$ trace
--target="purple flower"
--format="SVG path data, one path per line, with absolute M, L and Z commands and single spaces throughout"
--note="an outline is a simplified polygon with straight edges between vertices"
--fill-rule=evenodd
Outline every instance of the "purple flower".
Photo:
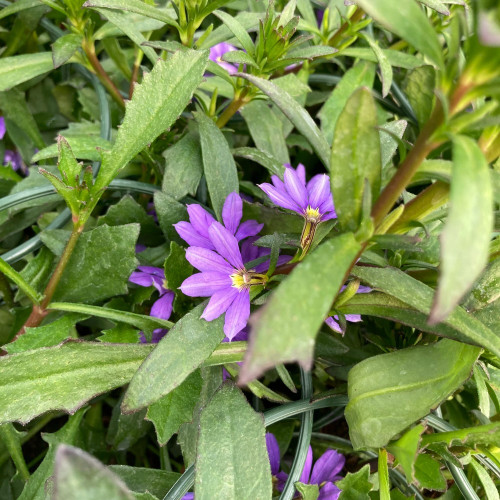
M 339 322 L 339 317 L 336 315 L 326 318 L 325 322 L 332 330 L 343 335 L 345 332 L 342 328 Z M 355 314 L 346 314 L 345 317 L 346 321 L 351 322 L 361 322 L 362 320 L 361 315 Z M 362 285 L 358 287 L 357 293 L 368 293 L 372 291 L 370 287 Z M 346 288 L 343 286 L 340 291 L 342 291 Z
M 209 228 L 215 221 L 214 217 L 198 204 L 186 205 L 190 222 L 182 221 L 173 225 L 180 237 L 190 245 L 206 248 L 210 250 L 216 250 L 209 236 Z M 222 212 L 222 217 L 225 227 L 236 237 L 237 241 L 257 235 L 263 227 L 263 225 L 254 220 L 249 220 L 240 224 L 243 212 L 243 205 L 240 195 L 233 191 L 227 198 L 224 204 Z
M 330 186 L 329 177 L 325 174 L 318 174 L 306 183 L 305 168 L 302 164 L 298 164 L 297 170 L 286 164 L 283 182 L 276 174 L 271 177 L 272 184 L 266 183 L 258 185 L 269 197 L 273 203 L 283 208 L 294 211 L 305 219 L 305 223 L 301 238 L 301 245 L 304 255 L 310 247 L 318 224 L 336 217 Z
M 225 313 L 224 334 L 231 340 L 246 326 L 250 313 L 250 296 L 249 291 L 251 286 L 265 284 L 267 280 L 267 276 L 245 268 L 237 239 L 231 231 L 215 220 L 208 228 L 208 238 L 214 250 L 199 246 L 191 246 L 186 251 L 186 259 L 197 269 L 202 272 L 188 277 L 182 284 L 180 288 L 185 295 L 196 297 L 211 297 L 201 317 L 210 322 Z
M 320 486 L 318 500 L 337 500 L 341 491 L 334 483 L 342 477 L 338 475 L 344 466 L 345 462 L 345 457 L 334 450 L 328 449 L 316 462 L 312 468 L 313 456 L 311 445 L 309 447 L 307 457 L 299 482 L 306 484 L 316 484 Z M 266 442 L 271 468 L 272 475 L 276 477 L 276 487 L 281 492 L 288 477 L 286 473 L 279 471 L 280 465 L 280 450 L 276 438 L 272 434 L 266 433 Z
M 230 75 L 234 74 L 239 70 L 236 66 L 222 60 L 222 57 L 225 53 L 238 50 L 237 48 L 230 44 L 225 42 L 220 42 L 222 43 L 217 44 L 210 48 L 209 59 L 228 71 Z
M 139 266 L 138 271 L 134 271 L 129 278 L 129 281 L 137 285 L 145 287 L 155 286 L 159 293 L 159 297 L 154 303 L 151 308 L 150 315 L 162 319 L 168 320 L 172 312 L 172 308 L 173 300 L 175 296 L 174 292 L 165 287 L 165 276 L 162 268 L 149 266 Z M 160 341 L 167 332 L 165 329 L 154 329 L 152 337 L 152 343 L 156 343 Z M 146 344 L 146 339 L 144 333 L 140 331 L 141 342 Z
M 5 119 L 1 116 L 0 117 L 0 140 L 2 140 L 5 135 L 6 131 Z
M 14 170 L 20 170 L 24 173 L 27 173 L 27 170 L 22 160 L 21 156 L 18 152 L 10 150 L 5 150 L 4 155 L 2 162 L 2 165 L 11 165 Z M 0 116 L 0 140 L 2 140 L 6 133 L 6 128 L 5 121 L 4 117 Z

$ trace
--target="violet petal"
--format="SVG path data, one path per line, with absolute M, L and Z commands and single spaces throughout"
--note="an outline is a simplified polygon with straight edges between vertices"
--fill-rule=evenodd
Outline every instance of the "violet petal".
M 307 192 L 306 188 L 305 183 L 301 182 L 300 178 L 296 171 L 291 168 L 286 168 L 284 176 L 284 181 L 286 189 L 290 196 L 297 204 L 302 210 L 306 209 L 308 204 Z
M 262 229 L 265 225 L 259 223 L 255 220 L 247 220 L 242 223 L 237 230 L 235 234 L 236 239 L 239 241 L 248 237 L 252 237 L 257 235 Z
M 319 493 L 318 500 L 338 500 L 340 495 L 341 491 L 336 485 L 331 482 L 327 482 L 320 488 Z
M 345 462 L 345 457 L 334 449 L 329 449 L 315 462 L 310 479 L 310 484 L 320 484 L 327 481 L 332 481 L 344 466 Z
M 278 190 L 277 188 L 268 183 L 264 183 L 264 184 L 257 185 L 267 194 L 270 199 L 274 204 L 283 208 L 288 209 L 294 211 L 302 216 L 302 210 L 300 206 L 291 198 L 287 191 Z
M 224 288 L 224 289 L 214 293 L 210 299 L 201 317 L 202 318 L 208 321 L 214 320 L 227 311 L 235 299 L 239 292 L 235 287 L 231 287 L 229 288 Z
M 231 278 L 226 274 L 215 272 L 205 272 L 192 275 L 185 280 L 180 287 L 183 294 L 194 297 L 208 297 L 212 295 L 216 292 L 228 287 L 231 287 L 232 283 Z
M 229 308 L 226 313 L 224 328 L 224 332 L 230 341 L 246 326 L 250 315 L 250 301 L 249 292 L 246 288 L 238 292 L 238 294 Z
M 161 296 L 158 300 L 156 300 L 151 309 L 150 315 L 157 318 L 168 320 L 172 312 L 172 306 L 175 295 L 173 291 L 169 290 Z
M 324 203 L 332 196 L 330 189 L 330 181 L 329 177 L 325 174 L 320 174 L 315 176 L 311 179 L 307 185 L 307 188 L 309 200 L 309 205 L 315 209 L 320 207 Z
M 266 444 L 271 468 L 271 472 L 274 477 L 279 471 L 280 463 L 280 451 L 278 443 L 276 437 L 271 433 L 266 433 Z
M 302 471 L 299 481 L 305 484 L 309 484 L 309 478 L 310 476 L 313 459 L 313 455 L 312 448 L 313 447 L 309 446 L 307 455 L 303 470 Z
M 241 269 L 244 267 L 242 262 L 241 253 L 239 249 L 238 242 L 234 236 L 223 225 L 218 222 L 215 222 L 210 226 L 209 231 L 210 239 L 217 252 L 229 262 L 235 269 Z
M 242 201 L 240 196 L 235 191 L 229 194 L 224 203 L 222 211 L 222 217 L 225 227 L 234 235 L 240 223 L 243 214 L 242 211 Z
M 213 245 L 209 239 L 204 237 L 198 233 L 190 223 L 182 221 L 173 225 L 179 235 L 184 241 L 190 245 L 195 246 L 202 247 L 210 249 L 214 249 Z
M 186 251 L 186 258 L 190 264 L 200 271 L 205 272 L 210 272 L 215 271 L 228 274 L 228 275 L 232 274 L 234 270 L 220 255 L 213 251 L 206 248 L 191 246 Z
M 189 219 L 192 226 L 200 235 L 206 238 L 209 238 L 208 229 L 215 220 L 213 216 L 207 212 L 204 208 L 197 204 L 190 204 L 186 206 L 189 215 Z

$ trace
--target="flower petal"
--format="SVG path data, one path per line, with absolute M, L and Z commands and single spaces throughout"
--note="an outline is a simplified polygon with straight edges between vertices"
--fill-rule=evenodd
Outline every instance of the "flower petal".
M 186 206 L 192 226 L 197 233 L 206 238 L 209 238 L 208 229 L 215 220 L 213 216 L 207 212 L 204 208 L 197 204 L 190 204 Z
M 240 223 L 242 216 L 242 201 L 240 196 L 235 191 L 229 194 L 224 203 L 222 211 L 222 217 L 225 227 L 234 235 Z
M 334 316 L 332 317 L 328 317 L 325 321 L 326 324 L 335 332 L 343 334 L 343 332 L 338 321 L 338 316 Z
M 258 258 L 261 254 L 264 249 L 263 247 L 258 247 L 253 244 L 258 238 L 256 237 L 250 237 L 244 240 L 241 244 L 241 251 L 242 259 L 245 264 L 249 262 Z
M 301 181 L 300 177 L 294 169 L 290 168 L 286 168 L 284 175 L 284 181 L 286 189 L 290 196 L 302 210 L 306 210 L 308 203 L 307 192 L 306 188 L 305 183 Z
M 180 288 L 183 294 L 194 297 L 208 297 L 219 291 L 232 286 L 231 278 L 226 274 L 218 272 L 204 272 L 195 274 L 189 277 L 181 284 Z
M 362 320 L 361 315 L 355 314 L 346 314 L 345 317 L 346 321 L 351 322 L 361 322 Z
M 326 482 L 322 488 L 321 486 L 319 493 L 318 500 L 338 500 L 338 499 L 340 495 L 341 491 L 336 485 L 331 482 Z
M 158 318 L 168 320 L 172 312 L 172 305 L 175 295 L 173 291 L 169 290 L 161 296 L 153 305 L 150 312 L 150 315 Z
M 302 471 L 299 481 L 305 484 L 309 484 L 309 478 L 310 476 L 313 459 L 313 455 L 312 448 L 313 447 L 309 446 L 307 455 L 303 470 Z
M 168 332 L 168 330 L 164 329 L 156 329 L 154 330 L 153 330 L 151 343 L 158 343 Z
M 199 234 L 189 222 L 182 221 L 173 225 L 179 235 L 184 241 L 190 245 L 212 249 L 214 248 L 213 245 L 209 239 Z
M 190 264 L 200 271 L 205 272 L 212 272 L 214 271 L 224 273 L 228 275 L 232 274 L 234 270 L 220 255 L 213 251 L 206 248 L 190 246 L 186 251 L 186 258 Z
M 296 169 L 296 173 L 301 181 L 305 186 L 306 183 L 306 172 L 305 167 L 303 164 L 299 163 Z
M 0 115 L 0 140 L 3 139 L 4 136 L 6 132 L 5 120 L 3 116 L 2 118 Z
M 282 190 L 275 187 L 268 183 L 264 183 L 258 185 L 268 196 L 272 202 L 276 205 L 281 207 L 287 209 L 294 211 L 302 216 L 302 210 L 298 204 L 294 201 L 286 190 Z
M 239 269 L 244 268 L 240 250 L 236 239 L 223 225 L 218 222 L 215 222 L 210 226 L 209 231 L 210 239 L 217 252 L 229 262 L 234 268 Z
M 307 189 L 309 201 L 309 205 L 314 209 L 318 208 L 324 204 L 328 199 L 332 197 L 330 189 L 330 180 L 327 174 L 320 174 L 315 176 L 311 179 L 307 185 Z
M 235 234 L 236 240 L 240 241 L 245 238 L 250 237 L 256 236 L 262 229 L 265 225 L 259 223 L 255 220 L 247 220 L 242 223 L 237 230 Z
M 343 455 L 332 449 L 328 449 L 316 462 L 313 468 L 310 480 L 310 484 L 320 484 L 327 481 L 332 481 L 342 469 L 345 464 L 345 458 Z
M 129 276 L 129 281 L 137 285 L 144 287 L 149 287 L 153 285 L 153 278 L 151 275 L 136 271 L 135 271 Z
M 229 288 L 226 288 L 217 292 L 213 294 L 208 303 L 201 317 L 202 318 L 208 321 L 211 321 L 217 318 L 224 313 L 225 313 L 236 297 L 239 293 L 237 289 L 233 287 Z
M 238 292 L 238 294 L 229 308 L 226 313 L 224 328 L 224 332 L 230 341 L 246 326 L 250 315 L 250 301 L 249 292 L 246 288 Z
M 276 437 L 271 433 L 266 433 L 266 444 L 271 468 L 271 472 L 274 477 L 279 471 L 280 463 L 280 451 L 278 443 Z

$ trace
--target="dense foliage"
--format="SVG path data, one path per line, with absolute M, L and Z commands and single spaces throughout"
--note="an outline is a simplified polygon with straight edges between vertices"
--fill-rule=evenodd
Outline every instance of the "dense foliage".
M 500 240 L 497 211 L 500 199 L 500 10 L 496 0 L 289 0 L 28 0 L 0 1 L 0 335 L 0 499 L 120 499 L 351 500 L 422 498 L 499 500 L 500 477 Z

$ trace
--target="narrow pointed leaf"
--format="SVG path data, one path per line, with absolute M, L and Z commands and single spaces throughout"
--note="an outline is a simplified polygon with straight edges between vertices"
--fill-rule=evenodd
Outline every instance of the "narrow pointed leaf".
M 198 457 L 196 462 L 195 493 L 197 500 L 211 500 L 215 498 L 223 498 L 229 500 L 254 499 L 270 500 L 272 496 L 272 489 L 270 465 L 266 447 L 264 419 L 262 414 L 258 414 L 251 408 L 243 394 L 231 383 L 224 383 L 201 412 L 198 443 Z
M 54 69 L 51 52 L 42 52 L 31 54 L 24 54 L 0 59 L 0 91 L 4 91 L 50 71 Z
M 247 383 L 261 375 L 264 371 L 281 363 L 297 361 L 307 369 L 311 366 L 316 335 L 327 316 L 333 301 L 343 282 L 344 275 L 358 252 L 360 247 L 350 232 L 325 242 L 303 260 L 280 285 L 275 291 L 266 305 L 253 320 L 249 348 L 244 364 L 240 372 L 240 383 Z
M 488 164 L 481 150 L 474 140 L 460 135 L 453 140 L 453 163 L 449 214 L 441 238 L 441 272 L 435 299 L 431 313 L 430 320 L 434 323 L 444 320 L 470 288 L 488 262 L 490 238 L 493 227 L 493 197 Z
M 308 112 L 287 93 L 282 89 L 276 86 L 274 83 L 252 75 L 243 73 L 238 74 L 252 83 L 268 96 L 279 108 L 303 136 L 307 139 L 326 168 L 329 169 L 329 157 L 330 155 L 328 143 L 323 135 Z

